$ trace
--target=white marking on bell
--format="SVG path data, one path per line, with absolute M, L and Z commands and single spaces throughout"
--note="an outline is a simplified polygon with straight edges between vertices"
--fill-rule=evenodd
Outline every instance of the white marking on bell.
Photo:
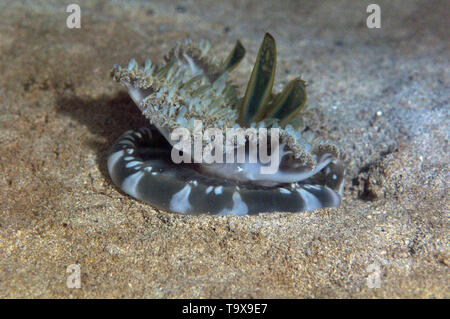
M 336 192 L 331 189 L 327 187 L 324 187 L 331 196 L 333 200 L 332 205 L 330 206 L 336 207 L 340 205 L 341 200 L 341 196 L 336 193 Z
M 318 198 L 304 189 L 301 188 L 297 190 L 297 191 L 302 198 L 304 202 L 305 205 L 304 210 L 307 211 L 316 210 L 314 209 L 322 208 L 322 206 L 321 202 L 317 199 Z
M 206 193 L 208 194 L 213 190 L 213 186 L 209 186 L 208 188 L 207 186 Z
M 319 191 L 323 189 L 319 186 L 315 185 L 305 185 L 304 187 L 307 189 L 312 189 L 317 190 Z
M 132 162 L 128 162 L 125 166 L 125 168 L 129 168 L 137 166 L 142 164 L 142 161 L 130 161 Z
M 333 174 L 332 177 L 333 180 L 336 180 L 337 179 L 337 175 L 335 174 Z
M 292 192 L 287 189 L 283 188 L 279 188 L 280 193 L 286 194 L 290 194 Z
M 217 195 L 222 194 L 223 190 L 223 187 L 221 186 L 219 186 L 214 189 L 214 193 Z
M 113 176 L 113 169 L 118 160 L 124 155 L 124 154 L 123 150 L 111 154 L 108 158 L 107 163 L 108 170 L 110 175 Z
M 180 213 L 187 213 L 192 207 L 188 199 L 191 191 L 191 187 L 188 183 L 186 186 L 182 188 L 182 189 L 172 196 L 170 203 L 170 210 Z
M 195 180 L 193 180 L 189 182 L 191 185 L 196 186 L 198 185 L 198 182 Z
M 145 175 L 142 171 L 139 171 L 125 178 L 121 185 L 121 189 L 122 189 L 128 194 L 136 198 L 138 198 L 137 191 L 136 192 L 137 185 L 142 177 Z
M 152 169 L 152 167 L 151 166 L 147 166 L 143 168 L 145 172 L 150 173 Z
M 233 207 L 230 209 L 225 208 L 218 214 L 223 215 L 231 214 L 240 216 L 245 215 L 248 213 L 248 207 L 241 198 L 239 193 L 235 191 L 233 194 L 232 198 L 233 202 Z
M 344 187 L 345 179 L 342 179 L 341 186 L 340 184 L 339 190 L 338 192 L 341 197 L 343 195 Z M 344 172 L 345 174 L 345 171 Z
M 129 156 L 125 156 L 124 159 L 126 161 L 131 161 L 135 159 L 135 157 Z

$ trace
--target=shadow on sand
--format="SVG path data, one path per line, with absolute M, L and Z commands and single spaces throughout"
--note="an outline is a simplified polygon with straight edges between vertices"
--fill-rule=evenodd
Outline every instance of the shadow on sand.
M 91 133 L 101 138 L 101 142 L 97 139 L 90 140 L 86 143 L 96 154 L 96 162 L 102 174 L 109 180 L 109 176 L 106 164 L 108 151 L 114 142 L 121 134 L 130 129 L 136 129 L 143 126 L 149 126 L 148 121 L 142 115 L 134 103 L 130 98 L 126 92 L 120 92 L 113 96 L 103 96 L 97 99 L 87 97 L 69 96 L 64 96 L 57 99 L 57 113 L 70 117 L 88 128 Z

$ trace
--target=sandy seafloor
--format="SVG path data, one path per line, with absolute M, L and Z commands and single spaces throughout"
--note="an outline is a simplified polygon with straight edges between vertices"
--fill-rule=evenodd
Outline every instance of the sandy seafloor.
M 448 159 L 450 38 L 449 1 L 377 1 L 382 10 L 382 29 L 367 29 L 365 22 L 367 1 L 160 1 L 151 2 L 81 1 L 82 27 L 78 30 L 66 28 L 65 1 L 2 1 L 0 5 L 0 182 L 1 202 L 0 225 L 0 297 L 84 297 L 217 298 L 228 297 L 273 298 L 402 297 L 449 298 L 449 163 Z M 247 47 L 247 56 L 232 78 L 243 88 L 248 80 L 259 45 L 267 30 L 277 39 L 278 55 L 276 90 L 299 74 L 308 82 L 309 104 L 319 108 L 317 120 L 310 126 L 320 137 L 338 142 L 347 155 L 346 187 L 341 207 L 296 214 L 263 214 L 253 217 L 184 216 L 156 210 L 125 195 L 114 187 L 106 171 L 106 154 L 113 141 L 127 129 L 138 127 L 145 123 L 123 88 L 109 78 L 113 63 L 126 64 L 132 56 L 141 62 L 148 57 L 157 62 L 174 43 L 187 37 L 209 39 L 214 54 L 224 58 L 238 38 Z M 81 266 L 81 289 L 68 289 L 66 269 L 71 263 Z

